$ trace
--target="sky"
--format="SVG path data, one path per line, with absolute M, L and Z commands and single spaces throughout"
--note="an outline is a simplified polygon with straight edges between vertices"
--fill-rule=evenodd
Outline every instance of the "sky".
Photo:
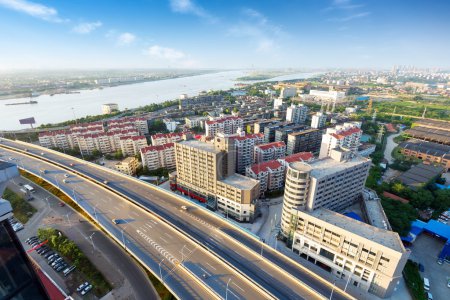
M 278 68 L 369 68 L 388 69 L 395 65 L 412 65 L 420 67 L 450 67 L 450 0 L 218 0 L 76 0 L 72 1 L 54 0 L 0 0 L 0 70 L 19 69 L 53 69 L 158 68 L 219 68 L 224 69 L 249 68 L 253 69 Z

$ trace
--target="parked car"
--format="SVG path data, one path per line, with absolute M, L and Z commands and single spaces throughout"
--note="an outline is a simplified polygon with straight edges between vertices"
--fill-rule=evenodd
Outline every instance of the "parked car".
M 77 288 L 77 292 L 81 292 L 83 290 L 85 290 L 83 289 L 89 285 L 89 284 L 90 283 L 86 282 L 82 284 L 78 287 Z
M 420 263 L 418 264 L 419 270 L 420 272 L 424 272 L 424 266 Z
M 430 292 L 426 292 L 425 295 L 427 298 L 427 300 L 433 300 L 433 297 L 431 293 Z
M 49 251 L 42 256 L 45 258 L 47 258 L 54 254 L 54 252 L 53 251 Z
M 65 203 L 64 202 L 60 202 L 57 204 L 61 207 L 65 206 Z
M 84 288 L 81 292 L 81 296 L 82 294 L 83 296 L 89 292 L 92 288 L 93 287 L 92 285 L 88 285 L 88 286 Z
M 33 237 L 29 237 L 29 238 L 25 240 L 25 244 L 26 242 L 28 244 L 31 240 L 35 239 L 39 239 L 35 236 L 31 236 Z

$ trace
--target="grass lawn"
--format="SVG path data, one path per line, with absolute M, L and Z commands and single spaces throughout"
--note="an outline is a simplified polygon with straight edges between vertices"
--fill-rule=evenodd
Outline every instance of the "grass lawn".
M 13 211 L 14 216 L 22 223 L 25 224 L 37 210 L 19 195 L 15 193 L 11 190 L 7 188 L 6 188 L 3 195 L 3 198 L 9 201 L 10 201 Z

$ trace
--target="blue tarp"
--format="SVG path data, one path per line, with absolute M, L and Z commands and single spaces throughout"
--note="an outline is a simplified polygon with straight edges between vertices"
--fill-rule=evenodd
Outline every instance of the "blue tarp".
M 366 101 L 370 99 L 370 97 L 368 96 L 360 96 L 355 99 L 358 101 Z
M 441 184 L 436 184 L 438 183 L 434 184 L 440 189 L 450 189 L 450 185 L 446 186 Z
M 348 217 L 356 220 L 362 222 L 362 218 L 357 214 L 354 212 L 347 212 L 343 214 Z

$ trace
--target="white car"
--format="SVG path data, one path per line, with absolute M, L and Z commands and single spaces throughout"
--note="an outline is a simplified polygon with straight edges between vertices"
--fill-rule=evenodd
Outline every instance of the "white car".
M 70 175 L 66 173 L 65 175 L 64 173 L 64 176 L 65 178 L 69 178 L 70 176 Z
M 89 285 L 89 284 L 90 283 L 86 282 L 82 284 L 77 288 L 77 292 L 81 292 L 83 290 L 85 290 L 83 289 Z
M 19 223 L 17 223 L 13 225 L 13 230 L 16 232 L 21 230 L 25 228 L 24 227 L 23 224 Z
M 85 295 L 87 293 L 91 290 L 93 286 L 91 285 L 89 285 L 86 287 L 81 291 L 81 295 Z

